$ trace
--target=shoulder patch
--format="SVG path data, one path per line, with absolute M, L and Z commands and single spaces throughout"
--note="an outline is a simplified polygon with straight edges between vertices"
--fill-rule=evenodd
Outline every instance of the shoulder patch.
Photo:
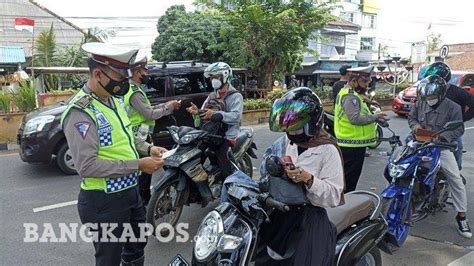
M 91 124 L 89 122 L 83 121 L 85 122 L 78 122 L 74 124 L 74 125 L 82 137 L 84 140 L 87 134 Z
M 358 106 L 358 102 L 357 99 L 353 98 L 355 99 L 352 99 L 351 101 L 354 106 Z
M 89 106 L 92 101 L 92 97 L 89 95 L 85 95 L 81 97 L 74 103 L 79 107 L 84 108 L 85 108 Z

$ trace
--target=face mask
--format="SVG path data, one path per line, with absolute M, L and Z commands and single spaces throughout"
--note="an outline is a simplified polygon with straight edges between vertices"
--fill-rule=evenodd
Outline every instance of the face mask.
M 144 74 L 143 73 L 140 79 L 141 84 L 146 84 L 150 81 L 150 77 L 148 75 Z
M 102 72 L 105 76 L 109 78 L 109 82 L 104 86 L 99 80 L 99 83 L 107 92 L 113 96 L 122 96 L 126 95 L 129 90 L 130 85 L 129 84 L 128 79 L 124 79 L 123 81 L 117 81 L 108 76 L 105 72 Z M 117 86 L 120 89 L 116 90 Z
M 306 135 L 304 132 L 303 133 L 295 135 L 291 135 L 287 133 L 287 136 L 290 141 L 294 143 L 305 143 L 311 139 L 311 137 Z
M 359 81 L 356 81 L 357 85 L 355 89 L 358 93 L 363 94 L 365 94 L 367 90 L 367 87 L 363 88 L 365 87 L 360 86 L 360 85 Z
M 432 107 L 433 106 L 434 106 L 438 103 L 438 99 L 430 99 L 432 100 L 428 100 L 426 101 L 428 105 Z
M 222 86 L 223 85 L 221 80 L 217 79 L 212 79 L 211 83 L 214 90 L 217 90 L 221 88 Z

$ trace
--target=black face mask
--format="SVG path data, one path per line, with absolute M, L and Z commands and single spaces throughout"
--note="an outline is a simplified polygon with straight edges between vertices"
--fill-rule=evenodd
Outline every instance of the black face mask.
M 367 88 L 365 88 L 361 86 L 360 87 L 359 81 L 356 81 L 357 85 L 356 88 L 353 89 L 358 92 L 360 94 L 365 94 L 367 90 Z
M 99 83 L 107 92 L 113 96 L 122 96 L 126 95 L 129 90 L 130 85 L 129 84 L 128 79 L 125 79 L 121 81 L 117 81 L 108 76 L 105 72 L 102 72 L 105 76 L 109 78 L 109 82 L 104 86 L 99 80 Z M 114 92 L 114 87 L 118 87 L 120 88 L 118 91 Z
M 142 74 L 140 80 L 141 84 L 148 84 L 149 80 L 150 82 L 150 77 L 148 75 L 144 74 Z
M 295 135 L 291 135 L 287 133 L 287 136 L 289 140 L 293 143 L 297 143 L 296 144 L 300 143 L 304 143 L 308 142 L 311 138 L 312 137 L 308 136 L 303 132 L 303 133 Z

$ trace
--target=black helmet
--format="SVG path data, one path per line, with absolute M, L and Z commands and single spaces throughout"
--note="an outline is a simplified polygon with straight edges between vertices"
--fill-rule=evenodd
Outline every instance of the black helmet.
M 322 103 L 318 96 L 310 89 L 306 87 L 298 87 L 287 92 L 279 99 L 275 101 L 272 107 L 270 115 L 269 124 L 270 130 L 277 132 L 287 132 L 296 131 L 300 129 L 304 129 L 304 133 L 308 136 L 315 136 L 323 126 L 323 116 L 324 112 Z
M 432 75 L 427 77 L 420 81 L 417 88 L 417 99 L 424 101 L 438 99 L 439 102 L 444 99 L 446 95 L 447 89 L 447 84 L 445 80 L 441 77 L 437 75 Z
M 429 65 L 423 67 L 420 71 L 418 76 L 418 80 L 420 80 L 432 75 L 437 75 L 441 77 L 447 82 L 449 82 L 451 78 L 451 71 L 449 67 L 445 63 L 441 62 L 436 62 Z

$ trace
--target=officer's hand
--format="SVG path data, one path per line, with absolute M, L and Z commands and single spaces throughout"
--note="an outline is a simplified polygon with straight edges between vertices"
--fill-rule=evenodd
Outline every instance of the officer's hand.
M 197 113 L 198 113 L 198 108 L 195 104 L 191 102 L 191 106 L 185 109 L 191 114 L 194 115 Z
M 377 118 L 380 120 L 385 121 L 391 120 L 390 119 L 387 114 L 381 112 L 377 114 Z
M 181 107 L 181 101 L 179 100 L 180 101 L 176 100 L 171 100 L 173 101 L 170 101 L 167 103 L 173 107 L 173 110 L 179 110 Z
M 168 151 L 167 149 L 162 147 L 156 146 L 152 146 L 150 149 L 150 156 L 155 159 L 161 159 L 164 153 Z
M 147 157 L 139 159 L 139 170 L 146 173 L 151 175 L 152 174 L 163 166 L 164 162 L 162 159 L 155 159 L 151 157 Z
M 216 112 L 210 109 L 205 109 L 204 108 L 205 112 L 201 114 L 201 119 L 206 120 L 210 120 L 211 116 Z

